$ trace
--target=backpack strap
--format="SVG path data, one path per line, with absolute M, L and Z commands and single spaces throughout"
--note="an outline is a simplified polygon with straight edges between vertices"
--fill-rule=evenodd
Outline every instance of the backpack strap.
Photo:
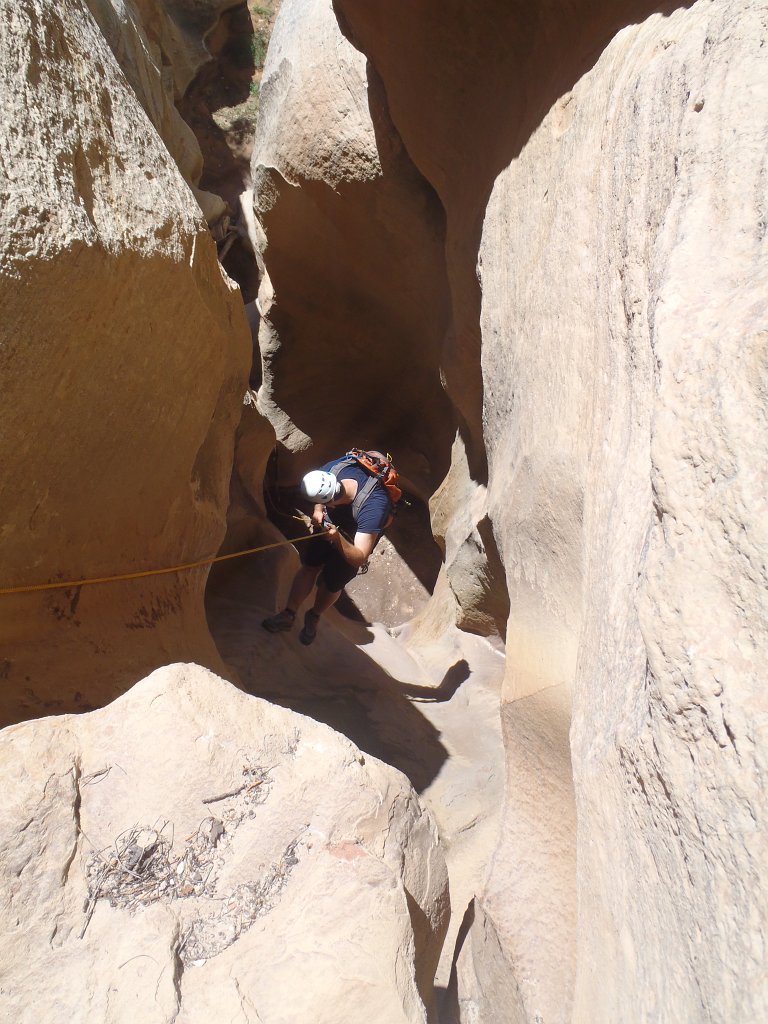
M 384 485 L 379 477 L 366 470 L 367 479 L 365 483 L 358 487 L 352 503 L 352 514 L 356 520 L 360 510 L 367 502 L 377 483 Z M 361 461 L 349 452 L 330 468 L 333 475 L 338 477 L 339 472 L 349 466 L 359 466 Z M 380 536 L 392 520 L 392 503 L 388 496 L 390 513 L 388 519 L 379 531 Z M 386 493 L 386 486 L 383 491 Z
M 359 487 L 351 507 L 353 515 L 356 521 L 361 509 L 377 484 L 381 482 L 386 494 L 386 490 L 380 476 L 372 474 L 366 467 L 362 466 L 367 476 L 365 483 Z M 330 471 L 334 477 L 344 468 L 352 466 L 361 466 L 361 461 L 353 452 L 349 452 L 346 456 L 332 466 Z M 379 537 L 392 522 L 392 502 L 387 493 L 390 510 L 388 520 L 379 532 Z
M 359 487 L 356 495 L 352 503 L 352 511 L 356 520 L 363 505 L 379 481 L 377 477 L 369 475 L 363 486 Z
M 344 468 L 355 465 L 359 465 L 358 460 L 353 456 L 347 455 L 337 463 L 332 466 L 330 471 L 333 476 L 338 477 L 338 473 Z

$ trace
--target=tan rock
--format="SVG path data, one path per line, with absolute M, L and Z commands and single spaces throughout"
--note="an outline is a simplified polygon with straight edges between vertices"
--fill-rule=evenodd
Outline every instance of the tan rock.
M 256 157 L 257 209 L 267 233 L 260 338 L 264 377 L 258 400 L 280 440 L 295 453 L 285 477 L 352 442 L 401 448 L 408 482 L 430 505 L 446 561 L 431 603 L 400 636 L 424 671 L 446 659 L 445 624 L 491 634 L 509 617 L 502 717 L 508 752 L 504 820 L 489 877 L 481 888 L 477 867 L 462 880 L 462 903 L 475 892 L 458 944 L 452 1013 L 456 1021 L 761 1020 L 768 1010 L 762 952 L 765 942 L 765 703 L 760 686 L 766 644 L 765 253 L 762 167 L 766 146 L 765 20 L 756 1 L 699 3 L 650 15 L 652 5 L 488 3 L 460 32 L 443 3 L 404 6 L 394 32 L 390 5 L 375 0 L 286 2 L 265 78 L 265 117 Z M 422 838 L 384 844 L 386 801 L 357 815 L 351 834 L 324 829 L 320 847 L 292 848 L 295 820 L 348 820 L 329 788 L 320 797 L 293 772 L 276 773 L 286 811 L 267 832 L 239 819 L 220 875 L 230 914 L 207 902 L 191 853 L 179 874 L 186 917 L 162 905 L 130 918 L 111 947 L 112 913 L 100 902 L 74 955 L 71 924 L 85 885 L 78 827 L 113 843 L 118 810 L 133 824 L 147 805 L 165 814 L 165 782 L 145 785 L 152 798 L 138 804 L 115 767 L 104 777 L 94 758 L 77 822 L 71 721 L 55 771 L 42 774 L 52 754 L 35 733 L 10 732 L 28 777 L 10 772 L 14 830 L 6 852 L 12 953 L 30 963 L 46 941 L 64 966 L 47 991 L 75 1018 L 65 978 L 79 975 L 96 1019 L 105 1015 L 104 976 L 119 1020 L 135 988 L 172 1018 L 185 985 L 190 1013 L 208 1021 L 221 1008 L 276 1020 L 317 1015 L 316 1007 L 289 1007 L 259 987 L 265 957 L 275 986 L 299 975 L 334 1008 L 345 970 L 326 975 L 315 908 L 307 910 L 290 879 L 328 895 L 352 874 L 348 903 L 320 913 L 340 934 L 338 962 L 363 964 L 364 979 L 343 1002 L 357 1021 L 373 1005 L 388 1019 L 420 1019 L 443 917 L 428 895 L 434 837 L 408 800 L 394 801 Z M 180 546 L 215 536 L 223 491 L 220 476 L 194 473 L 207 528 L 186 520 L 189 476 L 164 460 L 157 470 L 158 504 L 132 504 L 140 462 L 157 464 L 157 438 L 190 409 L 171 404 L 187 367 L 182 356 L 149 367 L 168 382 L 112 460 L 88 443 L 109 415 L 97 401 L 106 375 L 81 376 L 90 420 L 66 405 L 68 364 L 43 351 L 44 389 L 58 400 L 43 437 L 72 437 L 100 497 L 119 498 L 96 523 L 77 520 L 86 500 L 70 498 L 72 450 L 52 444 L 48 461 L 28 460 L 25 430 L 15 428 L 4 454 L 15 455 L 23 497 L 52 480 L 63 551 L 114 552 L 115 536 L 136 535 L 154 556 L 161 496 Z M 113 268 L 124 224 L 83 186 L 82 159 L 64 117 L 39 151 L 70 156 L 70 179 L 44 161 L 22 191 L 49 197 L 46 214 L 80 249 L 36 250 L 34 214 L 9 187 L 6 266 L 31 251 L 31 295 L 66 294 L 65 314 L 95 352 L 100 333 L 72 311 L 87 307 L 66 271 L 77 256 L 112 306 L 123 267 Z M 126 265 L 139 283 L 151 263 L 150 300 L 174 295 L 173 280 L 156 269 L 187 259 L 201 222 L 185 207 L 186 235 L 163 204 L 169 189 L 188 195 L 149 132 L 135 165 L 113 167 L 109 195 L 125 203 L 124 178 L 160 163 L 165 191 L 140 204 Z M 277 637 L 260 659 L 240 649 L 251 687 L 281 671 L 317 703 L 317 665 L 346 664 L 338 700 L 361 686 L 357 655 L 324 634 L 308 657 Z M 218 831 L 209 814 L 195 823 L 187 796 L 201 793 L 207 755 L 222 780 L 236 762 L 217 760 L 211 699 L 183 734 L 192 769 L 173 807 L 201 843 Z M 188 427 L 218 467 L 229 457 L 204 441 L 223 376 L 211 372 L 207 341 L 205 302 L 184 295 L 172 312 L 190 308 L 196 386 L 210 388 L 208 414 Z M 158 773 L 167 739 L 183 716 L 154 693 L 158 734 L 140 758 L 118 730 L 88 733 L 97 755 L 116 748 L 125 771 Z M 113 638 L 124 606 L 88 605 L 85 594 L 54 605 L 59 637 Z M 103 693 L 115 692 L 114 666 L 189 644 L 190 622 L 208 640 L 193 593 L 179 629 L 120 659 L 106 649 Z M 242 433 L 237 480 L 260 514 L 259 479 L 271 434 Z M 83 647 L 49 644 L 40 604 L 30 601 L 26 655 L 35 666 Z M 10 517 L 10 545 L 27 529 L 57 539 L 50 506 L 23 501 Z M 13 313 L 10 337 L 52 337 L 59 326 L 25 296 L 33 324 Z M 132 320 L 150 331 L 148 347 L 124 346 L 123 375 L 160 351 L 137 298 Z M 117 415 L 136 408 L 139 372 L 108 394 Z M 373 717 L 407 652 L 388 650 L 384 682 L 367 698 Z M 24 427 L 39 413 L 28 388 L 9 395 Z M 20 99 L 5 137 L 12 148 L 35 105 Z M 253 921 L 256 878 L 280 904 Z M 425 787 L 438 804 L 456 792 L 434 769 Z M 249 750 L 254 724 L 238 710 L 231 732 Z M 198 285 L 217 279 L 210 254 L 196 250 Z M 145 831 L 132 837 L 133 858 L 162 849 Z M 441 724 L 412 724 L 406 735 L 438 743 Z M 106 50 L 95 31 L 82 44 L 84 65 Z M 385 737 L 404 759 L 402 727 L 389 718 Z M 231 808 L 267 784 L 252 774 Z M 29 0 L 5 19 L 14 31 L 34 4 Z M 94 969 L 95 946 L 112 949 L 109 967 Z M 121 786 L 121 801 L 94 798 L 91 790 Z M 281 945 L 265 921 L 282 907 Z M 394 389 L 367 375 L 372 359 Z M 451 416 L 438 382 L 442 376 L 454 406 Z M 50 843 L 53 863 L 31 855 Z M 168 228 L 151 234 L 159 210 Z M 250 233 L 264 249 L 260 223 Z
M 487 488 L 473 480 L 464 442 L 458 433 L 453 445 L 450 470 L 430 501 L 431 521 L 437 537 L 442 540 L 446 581 L 455 600 L 455 621 L 460 628 L 483 635 L 505 636 L 509 605 L 506 590 L 500 583 L 504 575 L 491 522 L 486 513 Z
M 232 5 L 232 0 L 159 0 L 124 0 L 118 3 L 111 0 L 87 0 L 85 1 L 135 95 L 160 136 L 192 191 L 209 224 L 215 224 L 226 211 L 226 204 L 222 198 L 198 187 L 203 168 L 203 157 L 193 132 L 180 115 L 175 104 L 180 99 L 199 67 L 211 58 L 204 44 L 204 35 L 212 28 L 223 9 Z
M 3 1017 L 45 1021 L 179 1019 L 191 1024 L 243 1013 L 269 1024 L 308 1020 L 327 1022 L 422 1022 L 448 917 L 447 879 L 434 825 L 405 778 L 320 724 L 242 693 L 198 666 L 178 665 L 156 671 L 111 706 L 89 715 L 23 724 L 0 733 L 0 762 L 13 794 L 1 813 L 0 868 L 6 903 L 2 917 Z
M 411 626 L 389 630 L 377 622 L 368 628 L 335 612 L 327 612 L 312 648 L 306 649 L 298 641 L 297 630 L 275 636 L 259 627 L 266 609 L 259 605 L 257 580 L 243 569 L 209 594 L 208 617 L 220 651 L 247 691 L 312 717 L 343 733 L 362 749 L 406 773 L 435 820 L 450 879 L 452 917 L 435 979 L 439 994 L 449 981 L 455 938 L 466 906 L 481 886 L 497 834 L 505 784 L 504 757 L 498 706 L 505 659 L 486 639 L 453 628 L 431 643 L 411 641 Z
M 256 209 L 269 240 L 264 256 L 268 278 L 262 285 L 259 302 L 266 317 L 259 330 L 264 377 L 258 400 L 282 444 L 303 456 L 283 462 L 287 480 L 295 481 L 320 453 L 322 461 L 353 446 L 391 451 L 414 492 L 425 501 L 447 468 L 447 448 L 454 429 L 436 365 L 448 318 L 448 293 L 443 264 L 443 214 L 433 192 L 414 167 L 390 121 L 377 79 L 370 78 L 365 59 L 341 35 L 330 0 L 285 0 L 275 23 L 262 82 L 260 115 L 252 162 Z
M 0 547 L 3 586 L 27 585 L 171 566 L 215 554 L 222 535 L 233 434 L 245 385 L 249 345 L 240 298 L 222 274 L 197 205 L 83 1 L 54 6 L 27 0 L 3 6 L 3 96 L 0 277 L 3 311 L 1 464 L 3 525 Z M 219 665 L 201 608 L 205 570 L 190 574 L 0 599 L 0 642 L 3 681 L 0 721 L 95 705 L 111 698 L 158 663 L 185 656 Z M 124 57 L 152 95 L 159 72 L 148 57 L 139 62 L 138 35 L 126 37 Z
M 452 317 L 439 363 L 464 431 L 444 488 L 431 503 L 438 533 L 455 552 L 410 642 L 438 637 L 441 622 L 473 621 L 484 567 L 479 543 L 469 540 L 486 515 L 504 567 L 509 598 L 508 665 L 503 714 L 510 757 L 503 837 L 460 955 L 464 988 L 458 990 L 460 1020 L 763 1019 L 767 997 L 759 963 L 768 914 L 759 881 L 768 859 L 759 824 L 764 817 L 765 712 L 758 665 L 765 657 L 765 234 L 760 182 L 766 145 L 764 23 L 759 4 L 634 5 L 489 3 L 459 24 L 442 3 L 403 6 L 395 27 L 384 0 L 335 0 L 345 30 L 383 83 L 390 116 L 412 159 L 444 203 Z M 477 267 L 482 287 L 482 352 L 478 336 Z M 488 460 L 487 496 L 482 495 L 482 448 Z M 476 226 L 483 218 L 483 240 L 478 254 Z
M 485 220 L 482 261 L 486 441 L 490 467 L 488 507 L 501 545 L 510 595 L 505 719 L 510 765 L 505 828 L 482 903 L 520 986 L 524 1019 L 566 1020 L 574 991 L 573 1020 L 761 1020 L 768 998 L 759 964 L 768 911 L 760 884 L 768 859 L 758 823 L 764 815 L 765 716 L 758 659 L 766 644 L 765 553 L 765 391 L 763 386 L 766 264 L 757 196 L 766 141 L 766 79 L 759 5 L 715 3 L 650 18 L 618 34 L 589 73 L 558 101 L 496 184 Z M 494 1009 L 503 990 L 484 986 L 474 1007 L 481 1020 Z

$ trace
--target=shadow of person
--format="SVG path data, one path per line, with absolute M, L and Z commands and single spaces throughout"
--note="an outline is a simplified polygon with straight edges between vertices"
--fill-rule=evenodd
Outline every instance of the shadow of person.
M 260 624 L 270 611 L 255 602 L 259 599 L 251 582 L 241 575 L 233 578 L 230 588 L 219 586 L 207 596 L 207 613 L 210 629 L 223 660 L 232 668 L 241 687 L 247 692 L 323 722 L 355 743 L 363 752 L 376 757 L 403 772 L 420 793 L 433 781 L 447 757 L 447 750 L 440 741 L 440 733 L 408 698 L 413 696 L 431 701 L 448 699 L 468 676 L 466 661 L 452 666 L 438 688 L 405 685 L 392 677 L 373 660 L 327 622 L 321 621 L 318 637 L 311 647 L 303 647 L 298 640 L 299 623 L 290 633 L 270 634 Z
M 449 668 L 437 687 L 426 686 L 404 683 L 400 683 L 400 692 L 412 701 L 436 703 L 449 701 L 455 694 L 461 685 L 469 678 L 470 670 L 468 662 L 462 658 Z

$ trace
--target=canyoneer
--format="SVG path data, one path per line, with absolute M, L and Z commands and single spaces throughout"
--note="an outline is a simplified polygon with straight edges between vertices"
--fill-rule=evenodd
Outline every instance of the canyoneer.
M 285 609 L 261 622 L 264 628 L 274 633 L 290 630 L 293 626 L 299 609 L 317 586 L 313 606 L 306 612 L 299 640 L 307 646 L 315 640 L 320 616 L 337 601 L 345 585 L 361 571 L 366 571 L 368 560 L 379 538 L 391 521 L 402 492 L 397 485 L 398 477 L 390 458 L 380 452 L 353 449 L 344 455 L 304 475 L 299 488 L 302 497 L 313 504 L 311 519 L 313 533 L 318 537 L 301 545 L 302 564 L 293 580 Z

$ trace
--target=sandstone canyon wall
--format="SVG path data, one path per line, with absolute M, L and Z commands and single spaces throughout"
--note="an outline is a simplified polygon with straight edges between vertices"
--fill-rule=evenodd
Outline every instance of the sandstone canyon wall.
M 768 359 L 765 171 L 768 142 L 768 18 L 757 0 L 678 3 L 491 0 L 472 7 L 455 1 L 283 0 L 266 65 L 252 168 L 259 299 L 251 314 L 260 346 L 258 407 L 240 411 L 252 348 L 240 297 L 219 268 L 210 232 L 225 204 L 198 188 L 202 155 L 174 106 L 205 57 L 203 38 L 228 0 L 0 1 L 4 106 L 0 190 L 2 584 L 10 586 L 157 567 L 213 554 L 221 540 L 238 422 L 229 549 L 270 534 L 260 488 L 275 435 L 281 444 L 280 483 L 292 483 L 318 456 L 356 444 L 393 448 L 412 494 L 427 502 L 444 563 L 428 605 L 399 635 L 418 654 L 457 626 L 507 645 L 501 713 L 507 752 L 505 812 L 485 882 L 466 909 L 440 1024 L 760 1020 L 767 1016 L 765 846 L 766 470 Z M 311 974 L 305 1019 L 361 1020 L 374 1004 L 381 1022 L 434 1018 L 430 984 L 446 922 L 445 870 L 432 825 L 404 780 L 324 729 L 252 701 L 197 668 L 174 668 L 145 681 L 111 709 L 7 730 L 1 744 L 15 787 L 3 834 L 5 957 L 43 996 L 48 960 L 32 965 L 37 948 L 63 966 L 50 990 L 75 1020 L 65 979 L 118 971 L 115 1019 L 131 1016 L 134 990 L 171 1020 L 227 1012 L 295 1022 L 273 992 Z M 90 708 L 111 700 L 152 667 L 182 658 L 218 665 L 203 611 L 204 572 L 0 599 L 1 721 Z M 276 759 L 285 805 L 257 836 L 248 807 L 234 799 L 222 879 L 255 895 L 270 857 L 297 872 L 278 909 L 188 971 L 185 928 L 218 927 L 201 892 L 160 903 L 114 939 L 115 908 L 87 891 L 92 854 L 153 809 L 194 833 L 202 797 L 223 793 L 255 735 Z M 284 592 L 288 559 L 271 554 L 253 574 L 264 604 Z M 323 967 L 326 914 L 337 924 L 342 949 L 330 975 Z M 20 993 L 8 1013 L 34 1020 L 51 1008 Z M 163 746 L 174 732 L 195 785 L 170 765 Z M 325 896 L 308 929 L 301 885 Z M 355 918 L 351 925 L 332 897 L 343 880 Z M 105 1016 L 101 981 L 89 993 L 88 1012 Z M 94 916 L 81 940 L 78 905 L 86 896 Z M 270 985 L 247 964 L 270 954 Z M 278 861 L 308 821 L 298 856 Z M 397 555 L 416 565 L 418 541 L 411 538 Z M 310 774 L 293 774 L 298 749 Z M 344 988 L 346 962 L 358 972 Z
M 0 765 L 8 790 L 0 843 L 0 1017 L 25 1021 L 211 1020 L 222 1014 L 264 1021 L 434 1021 L 434 978 L 449 918 L 446 866 L 436 828 L 407 779 L 325 727 L 247 696 L 196 665 L 165 667 L 131 687 L 147 670 L 182 656 L 217 665 L 201 602 L 206 571 L 2 598 L 3 721 L 43 717 L 5 728 L 0 737 Z M 202 159 L 173 105 L 200 57 L 194 41 L 225 4 L 190 1 L 168 4 L 105 2 L 28 3 L 2 8 L 4 96 L 2 300 L 5 316 L 0 361 L 4 391 L 2 446 L 3 584 L 14 586 L 155 568 L 214 554 L 222 536 L 236 433 L 241 462 L 232 484 L 261 513 L 260 477 L 275 438 L 273 428 L 248 405 L 240 420 L 251 346 L 240 296 L 220 270 L 206 224 L 215 225 L 224 204 L 196 187 Z M 51 711 L 82 711 L 112 701 L 92 714 L 51 716 Z M 428 480 L 426 455 L 413 475 Z
M 251 349 L 241 300 L 219 269 L 215 248 L 190 188 L 202 162 L 193 137 L 173 109 L 168 55 L 161 45 L 174 35 L 165 13 L 149 4 L 22 1 L 2 6 L 3 94 L 0 287 L 3 315 L 0 372 L 4 397 L 0 438 L 3 586 L 19 586 L 165 567 L 214 554 L 223 534 L 233 435 L 246 382 Z M 182 657 L 219 665 L 201 607 L 206 572 L 197 573 L 3 598 L 0 614 L 2 721 L 97 706 L 159 664 Z M 213 218 L 218 202 L 197 193 Z M 151 15 L 145 32 L 140 12 Z
M 548 1005 L 548 1019 L 563 1019 L 575 983 L 574 1019 L 758 1019 L 766 1012 L 762 960 L 766 910 L 760 882 L 766 867 L 764 812 L 765 704 L 761 694 L 766 639 L 765 514 L 766 251 L 763 231 L 768 71 L 763 53 L 766 12 L 753 4 L 695 4 L 688 10 L 665 10 L 619 32 L 587 75 L 560 98 L 495 185 L 486 215 L 482 244 L 484 421 L 490 468 L 489 508 L 507 572 L 511 607 L 504 719 L 510 763 L 504 857 L 494 861 L 485 904 L 515 968 L 529 967 L 521 998 L 529 1018 Z M 560 1005 L 549 1002 L 544 981 L 562 964 Z M 572 922 L 554 936 L 541 928 L 546 919 Z
M 435 637 L 448 623 L 506 636 L 507 670 L 502 712 L 508 752 L 506 815 L 487 882 L 468 912 L 453 988 L 456 1021 L 760 1019 L 768 998 L 760 972 L 767 911 L 759 882 L 766 865 L 764 814 L 765 703 L 759 692 L 766 647 L 765 553 L 765 286 L 766 18 L 758 3 L 620 4 L 485 3 L 470 13 L 457 4 L 392 5 L 354 0 L 329 2 L 285 3 L 265 73 L 265 111 L 254 157 L 256 204 L 267 232 L 262 407 L 290 448 L 338 436 L 339 410 L 328 417 L 316 369 L 311 381 L 288 373 L 292 351 L 304 362 L 311 336 L 317 369 L 352 354 L 366 314 L 324 283 L 339 263 L 358 282 L 372 255 L 359 223 L 386 209 L 393 224 L 408 210 L 414 269 L 435 326 L 414 372 L 440 379 L 451 402 L 454 433 L 449 471 L 431 501 L 433 525 L 447 556 L 431 605 L 409 629 L 414 646 Z M 395 145 L 413 190 L 432 195 L 426 229 L 444 217 L 444 229 L 429 239 L 383 164 Z M 392 280 L 402 272 L 403 243 L 382 236 L 375 251 Z M 440 463 L 445 437 L 427 415 L 418 421 Z M 337 326 L 314 332 L 318 317 L 342 315 Z M 298 298 L 289 282 L 305 279 Z

